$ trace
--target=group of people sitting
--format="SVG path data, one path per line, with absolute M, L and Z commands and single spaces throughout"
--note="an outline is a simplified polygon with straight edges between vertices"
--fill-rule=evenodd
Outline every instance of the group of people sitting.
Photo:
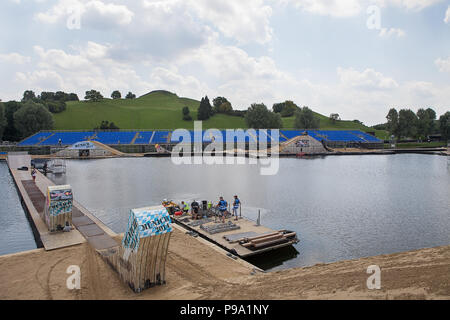
M 201 219 L 203 214 L 200 211 L 200 205 L 195 199 L 190 206 L 184 201 L 181 202 L 181 210 L 187 214 L 191 210 L 191 215 L 194 220 Z M 225 201 L 223 197 L 220 197 L 218 203 L 213 207 L 216 208 L 216 214 L 222 221 L 224 224 L 226 217 L 230 214 L 227 209 L 228 205 L 227 201 Z M 238 211 L 241 204 L 240 200 L 236 194 L 234 198 L 232 210 L 232 216 L 234 216 L 236 221 L 238 219 Z M 207 202 L 207 210 L 211 210 L 213 206 L 211 202 Z

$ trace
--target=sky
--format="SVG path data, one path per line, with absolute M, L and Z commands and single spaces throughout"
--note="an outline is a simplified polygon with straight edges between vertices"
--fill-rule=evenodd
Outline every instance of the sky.
M 83 99 L 87 90 L 96 89 L 108 98 L 114 90 L 121 90 L 123 97 L 129 90 L 139 96 L 154 90 L 168 90 L 180 96 L 198 99 L 206 95 L 212 100 L 215 96 L 225 96 L 232 104 L 234 109 L 245 110 L 253 103 L 265 103 L 270 109 L 274 103 L 289 100 L 323 114 L 338 113 L 342 119 L 351 120 L 357 119 L 368 125 L 383 123 L 390 108 L 432 108 L 440 115 L 450 110 L 450 1 L 440 0 L 220 0 L 140 0 L 130 1 L 108 0 L 1 0 L 0 5 L 0 95 L 1 101 L 20 100 L 25 90 L 75 92 Z

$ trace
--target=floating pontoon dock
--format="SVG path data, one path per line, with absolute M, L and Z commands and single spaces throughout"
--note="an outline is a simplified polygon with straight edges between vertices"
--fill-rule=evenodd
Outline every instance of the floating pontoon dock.
M 213 217 L 205 218 L 198 220 L 192 220 L 190 215 L 184 215 L 182 216 L 172 216 L 174 221 L 188 230 L 196 233 L 203 238 L 242 258 L 253 256 L 284 247 L 290 246 L 298 242 L 295 232 L 284 230 L 277 231 L 258 224 L 256 222 L 249 220 L 244 217 L 240 217 L 236 222 L 233 217 L 227 218 L 225 224 L 220 222 Z
M 88 241 L 91 246 L 98 251 L 117 247 L 118 243 L 112 238 L 116 234 L 112 231 L 76 201 L 74 201 L 73 212 L 73 224 L 75 229 L 70 232 L 61 232 L 51 233 L 48 229 L 41 217 L 40 214 L 44 209 L 45 199 L 45 194 L 48 186 L 55 185 L 50 180 L 40 173 L 37 173 L 37 178 L 35 183 L 33 182 L 29 171 L 18 170 L 18 168 L 26 167 L 30 168 L 31 158 L 27 153 L 9 153 L 7 158 L 9 167 L 25 209 L 29 216 L 34 235 L 38 243 L 42 245 L 46 250 L 52 250 L 76 245 Z

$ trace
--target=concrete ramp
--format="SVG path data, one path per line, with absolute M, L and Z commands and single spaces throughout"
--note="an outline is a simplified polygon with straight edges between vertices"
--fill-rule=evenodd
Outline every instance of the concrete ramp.
M 10 169 L 15 170 L 22 167 L 26 167 L 30 168 L 31 166 L 31 156 L 27 153 L 29 152 L 9 152 L 7 156 L 7 162 Z
M 91 142 L 95 145 L 102 149 L 106 150 L 113 154 L 113 155 L 120 156 L 124 156 L 128 155 L 124 153 L 117 150 L 102 143 L 97 141 L 92 140 Z

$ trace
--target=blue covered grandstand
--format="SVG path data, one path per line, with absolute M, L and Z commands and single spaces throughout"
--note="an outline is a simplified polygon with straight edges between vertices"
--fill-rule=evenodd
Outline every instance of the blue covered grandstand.
M 166 144 L 176 144 L 182 141 L 182 138 L 177 139 L 172 136 L 173 131 L 158 131 L 152 130 L 130 131 L 85 131 L 70 132 L 66 131 L 62 132 L 52 131 L 39 132 L 25 139 L 18 144 L 20 146 L 69 146 L 77 142 L 91 140 L 100 142 L 107 145 L 143 145 Z M 356 144 L 363 145 L 384 143 L 383 141 L 370 134 L 356 130 L 279 130 L 278 141 L 282 143 L 298 136 L 306 134 L 321 142 L 322 141 L 328 145 L 347 144 Z M 244 135 L 237 135 L 233 140 L 237 142 L 253 143 L 266 140 L 269 143 L 274 141 L 272 130 L 263 131 L 255 130 L 254 132 L 251 130 Z M 220 130 L 210 131 L 202 131 L 201 136 L 197 135 L 190 131 L 190 142 L 197 142 L 210 143 L 213 139 L 218 142 L 223 141 L 228 142 L 227 137 L 226 130 Z

